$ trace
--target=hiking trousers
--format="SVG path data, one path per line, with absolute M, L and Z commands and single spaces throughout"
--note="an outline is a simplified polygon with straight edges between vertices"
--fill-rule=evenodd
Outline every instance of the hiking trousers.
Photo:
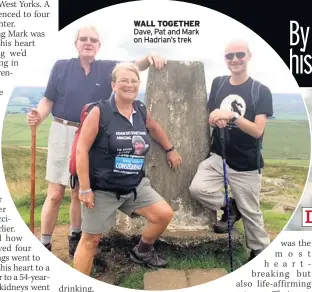
M 250 171 L 236 171 L 227 166 L 228 181 L 232 196 L 235 200 L 238 208 L 241 214 L 245 232 L 246 244 L 249 249 L 254 250 L 262 250 L 270 244 L 270 239 L 264 228 L 264 222 L 261 210 L 260 209 L 260 195 L 262 174 L 259 174 L 258 170 Z M 192 197 L 199 201 L 204 206 L 213 210 L 218 210 L 223 206 L 225 206 L 225 196 L 221 191 L 224 185 L 223 162 L 222 157 L 212 152 L 210 157 L 200 163 L 198 167 L 197 172 L 192 181 L 189 189 Z

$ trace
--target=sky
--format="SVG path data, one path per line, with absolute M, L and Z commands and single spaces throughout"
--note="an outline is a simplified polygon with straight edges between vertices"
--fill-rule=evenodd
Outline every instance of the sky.
M 74 22 L 59 32 L 53 39 L 47 40 L 44 47 L 38 53 L 31 72 L 26 71 L 22 78 L 17 81 L 16 86 L 46 86 L 50 71 L 55 61 L 59 59 L 77 57 L 77 52 L 74 46 L 75 34 L 80 27 L 87 25 L 94 25 L 98 30 L 101 36 L 102 47 L 95 58 L 100 59 L 135 60 L 144 56 L 152 51 L 156 51 L 168 60 L 202 61 L 205 66 L 206 81 L 208 90 L 214 77 L 229 73 L 223 58 L 224 48 L 227 43 L 234 38 L 244 39 L 248 42 L 252 54 L 252 58 L 249 65 L 249 74 L 254 78 L 265 84 L 274 92 L 299 92 L 299 87 L 287 66 L 273 49 L 260 37 L 244 25 L 225 15 L 210 9 L 184 2 L 160 0 L 156 2 L 145 0 L 116 5 L 96 11 Z M 133 20 L 159 20 L 185 20 L 183 19 L 200 21 L 199 35 L 193 36 L 191 44 L 140 44 L 134 43 L 134 25 Z M 141 90 L 145 88 L 148 71 L 143 71 L 141 75 L 142 81 Z

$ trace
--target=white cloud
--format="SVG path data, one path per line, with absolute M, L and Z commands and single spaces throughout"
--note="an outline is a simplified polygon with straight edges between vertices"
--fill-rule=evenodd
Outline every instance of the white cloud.
M 270 46 L 250 29 L 233 19 L 213 10 L 192 4 L 181 2 L 160 0 L 158 1 L 140 1 L 124 3 L 99 10 L 80 19 L 71 24 L 58 33 L 57 39 L 50 40 L 50 42 L 38 57 L 38 62 L 34 64 L 31 74 L 25 70 L 25 75 L 18 85 L 34 85 L 45 86 L 52 66 L 57 59 L 77 57 L 77 53 L 74 47 L 74 38 L 77 30 L 82 26 L 91 24 L 97 27 L 102 37 L 102 47 L 96 58 L 103 59 L 133 60 L 144 56 L 152 50 L 156 50 L 169 60 L 195 60 L 204 61 L 208 88 L 213 77 L 222 74 L 229 74 L 223 59 L 223 50 L 227 42 L 233 38 L 240 38 L 248 41 L 253 55 L 249 68 L 250 75 L 264 83 L 274 92 L 300 92 L 297 83 L 284 62 Z M 178 20 L 182 19 L 195 20 L 200 20 L 200 36 L 192 36 L 192 44 L 135 44 L 133 32 L 134 27 L 133 20 Z M 142 86 L 145 86 L 147 72 L 143 72 L 142 76 L 144 80 Z

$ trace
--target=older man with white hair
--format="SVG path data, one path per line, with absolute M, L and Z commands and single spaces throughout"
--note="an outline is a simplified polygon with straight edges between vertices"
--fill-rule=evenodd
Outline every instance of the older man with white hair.
M 52 112 L 53 118 L 49 134 L 46 179 L 49 182 L 46 200 L 43 206 L 41 216 L 41 242 L 48 250 L 52 250 L 51 240 L 58 216 L 59 208 L 63 199 L 66 186 L 69 184 L 70 175 L 69 170 L 69 161 L 73 139 L 80 121 L 80 115 L 82 108 L 85 104 L 109 98 L 112 92 L 111 83 L 111 74 L 113 69 L 118 61 L 108 60 L 95 60 L 95 57 L 101 46 L 100 37 L 98 31 L 93 26 L 80 28 L 75 38 L 75 46 L 78 52 L 78 57 L 64 60 L 58 60 L 52 68 L 44 96 L 36 108 L 32 109 L 27 116 L 27 122 L 29 126 L 37 126 Z M 71 191 L 70 221 L 71 229 L 69 239 L 69 254 L 73 256 L 81 236 L 81 209 L 80 202 L 78 198 L 78 187 Z M 141 71 L 145 70 L 151 65 L 155 66 L 158 70 L 162 68 L 166 62 L 163 58 L 155 53 L 150 53 L 149 55 L 135 62 Z

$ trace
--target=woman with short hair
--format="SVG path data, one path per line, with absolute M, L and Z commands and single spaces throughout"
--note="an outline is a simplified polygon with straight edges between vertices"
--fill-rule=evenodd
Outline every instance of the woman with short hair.
M 121 63 L 116 65 L 112 75 L 112 87 L 114 94 L 109 100 L 100 103 L 92 109 L 83 124 L 77 146 L 76 159 L 79 182 L 79 197 L 82 203 L 82 229 L 83 233 L 74 257 L 74 268 L 85 274 L 89 275 L 91 270 L 95 251 L 102 234 L 110 229 L 115 224 L 117 208 L 130 217 L 134 215 L 144 216 L 148 222 L 143 232 L 139 243 L 131 250 L 131 259 L 138 263 L 143 263 L 151 267 L 162 267 L 166 265 L 166 261 L 158 257 L 153 245 L 167 227 L 173 216 L 173 210 L 163 197 L 154 190 L 144 172 L 145 158 L 150 144 L 149 135 L 162 146 L 166 152 L 169 165 L 172 169 L 176 169 L 182 164 L 182 159 L 170 142 L 165 132 L 153 118 L 142 102 L 136 100 L 138 93 L 140 81 L 139 71 L 133 63 Z

